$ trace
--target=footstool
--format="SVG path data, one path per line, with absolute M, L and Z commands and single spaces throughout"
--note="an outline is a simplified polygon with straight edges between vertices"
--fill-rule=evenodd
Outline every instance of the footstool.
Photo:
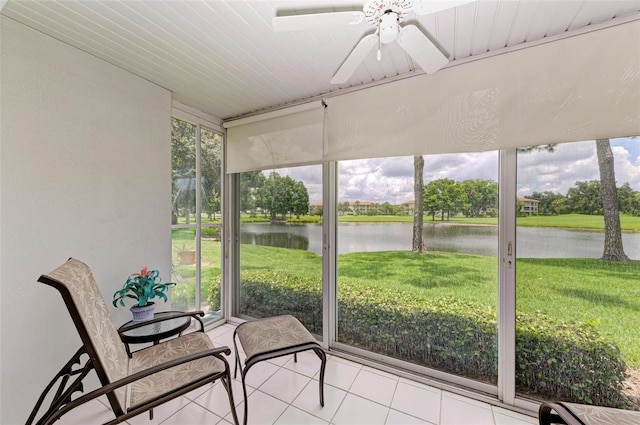
M 247 395 L 245 379 L 248 371 L 256 363 L 290 354 L 294 354 L 294 361 L 297 361 L 297 353 L 312 349 L 321 360 L 319 387 L 320 405 L 324 407 L 324 393 L 323 388 L 326 363 L 326 356 L 320 344 L 298 319 L 290 315 L 284 315 L 245 322 L 237 326 L 233 335 L 233 341 L 236 358 L 235 362 L 234 379 L 239 367 L 241 374 L 244 397 L 244 424 L 247 425 L 248 410 Z M 244 369 L 240 363 L 236 335 L 242 348 L 246 355 Z

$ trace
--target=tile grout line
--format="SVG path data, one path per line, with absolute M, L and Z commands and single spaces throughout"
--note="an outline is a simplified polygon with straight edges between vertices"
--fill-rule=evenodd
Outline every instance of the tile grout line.
M 388 422 L 390 413 L 391 413 L 393 401 L 397 392 L 399 382 L 399 378 L 397 378 L 395 382 L 395 385 L 394 390 L 392 395 L 391 400 L 388 407 L 389 409 L 387 412 L 387 414 L 385 420 L 385 425 Z
M 443 396 L 444 392 L 440 390 L 439 395 L 439 407 L 438 424 L 436 425 L 442 425 L 442 421 L 443 405 Z

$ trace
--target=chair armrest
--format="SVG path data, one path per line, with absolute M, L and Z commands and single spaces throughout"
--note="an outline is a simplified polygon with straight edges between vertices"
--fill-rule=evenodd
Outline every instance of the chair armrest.
M 199 322 L 201 326 L 201 330 L 205 329 L 204 328 L 202 321 L 199 317 L 203 317 L 205 313 L 201 310 L 197 311 L 183 312 L 172 312 L 173 314 L 162 317 L 157 317 L 147 321 L 134 323 L 118 329 L 118 332 L 121 333 L 128 331 L 151 324 L 177 318 L 191 316 Z
M 563 405 L 555 403 L 542 403 L 539 408 L 538 416 L 539 420 L 539 425 L 566 424 L 569 425 L 585 425 L 582 421 L 577 418 L 567 409 Z M 555 410 L 556 414 L 553 413 Z
M 119 380 L 103 386 L 86 394 L 81 396 L 69 403 L 59 410 L 47 420 L 46 424 L 52 424 L 68 412 L 83 404 L 115 390 L 119 388 L 130 384 L 138 380 L 170 368 L 202 358 L 209 356 L 213 356 L 221 360 L 225 363 L 225 370 L 230 371 L 228 361 L 220 354 L 230 355 L 231 351 L 229 347 L 225 346 L 221 346 L 192 354 L 157 365 L 128 376 Z

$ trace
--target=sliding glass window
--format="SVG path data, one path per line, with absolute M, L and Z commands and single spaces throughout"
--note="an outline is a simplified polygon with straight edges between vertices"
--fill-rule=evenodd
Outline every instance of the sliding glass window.
M 321 336 L 323 319 L 322 288 L 322 165 L 282 168 L 273 170 L 245 172 L 240 174 L 240 256 L 239 315 L 244 318 L 260 318 L 286 314 L 293 314 L 314 334 Z
M 223 139 L 221 134 L 205 127 L 178 119 L 172 118 L 172 266 L 173 281 L 179 283 L 172 291 L 172 308 L 179 310 L 203 310 L 207 315 L 207 319 L 212 320 L 223 317 L 221 298 L 222 254 L 221 238 L 222 224 L 222 153 Z
M 337 342 L 370 352 L 378 359 L 380 355 L 414 364 L 413 369 L 426 372 L 426 368 L 471 379 L 495 387 L 497 382 L 498 210 L 498 153 L 494 152 L 341 161 L 338 165 L 338 297 Z
M 640 142 L 635 137 L 539 146 L 518 152 L 517 185 L 518 194 L 517 255 L 516 387 L 520 396 L 542 400 L 564 400 L 607 406 L 640 409 L 640 271 Z

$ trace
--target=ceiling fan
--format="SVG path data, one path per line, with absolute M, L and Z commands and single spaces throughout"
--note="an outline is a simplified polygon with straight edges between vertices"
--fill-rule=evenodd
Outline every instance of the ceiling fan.
M 401 25 L 410 14 L 423 15 L 430 14 L 471 1 L 386 0 L 369 0 L 364 3 L 363 11 L 351 11 L 285 16 L 277 16 L 272 19 L 273 31 L 280 32 L 319 28 L 344 25 L 358 25 L 365 21 L 376 28 L 375 33 L 364 36 L 354 48 L 330 81 L 333 84 L 345 83 L 351 76 L 373 48 L 378 45 L 377 60 L 381 59 L 380 45 L 396 41 L 402 47 L 415 63 L 427 73 L 431 74 L 439 70 L 449 62 L 448 58 L 439 50 L 419 28 L 412 24 Z

